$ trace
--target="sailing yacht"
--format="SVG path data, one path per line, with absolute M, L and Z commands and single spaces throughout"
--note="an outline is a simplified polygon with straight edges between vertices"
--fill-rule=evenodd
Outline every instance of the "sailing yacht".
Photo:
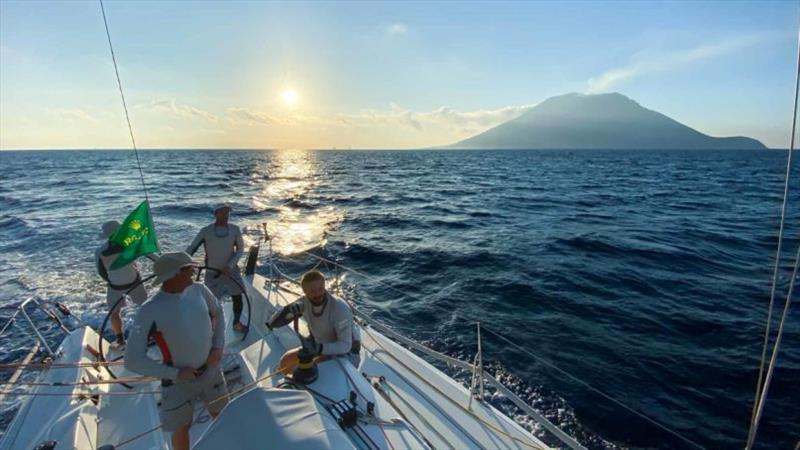
M 470 363 L 439 353 L 394 331 L 352 306 L 362 340 L 361 361 L 357 367 L 341 357 L 316 364 L 316 376 L 305 380 L 279 372 L 278 362 L 286 350 L 299 346 L 308 329 L 301 317 L 294 326 L 271 330 L 265 324 L 275 311 L 302 295 L 294 281 L 277 270 L 271 249 L 259 274 L 256 269 L 261 264 L 259 243 L 251 247 L 246 266 L 243 289 L 246 294 L 249 331 L 243 335 L 234 334 L 230 323 L 223 324 L 227 333 L 223 364 L 230 401 L 214 420 L 202 406 L 194 411 L 190 438 L 192 449 L 246 449 L 257 448 L 398 450 L 403 449 L 548 449 L 552 446 L 583 450 L 583 445 L 531 407 L 483 368 L 479 324 L 477 330 L 476 356 Z M 70 329 L 57 314 L 72 315 L 66 307 L 31 299 L 24 301 L 0 331 L 1 337 L 15 321 L 25 323 L 34 338 L 32 349 L 21 362 L 3 365 L 16 370 L 5 385 L 30 385 L 30 391 L 3 390 L 0 395 L 23 395 L 27 397 L 0 441 L 0 449 L 171 449 L 169 434 L 162 430 L 157 407 L 161 398 L 160 381 L 140 376 L 124 369 L 124 356 L 108 349 L 103 326 L 97 331 L 78 320 L 78 326 Z M 792 297 L 790 288 L 769 366 L 765 364 L 770 333 L 767 327 L 761 370 L 758 389 L 747 447 L 752 448 L 778 353 L 783 324 Z M 488 403 L 486 385 L 512 402 L 527 417 L 551 436 L 546 442 Z M 40 308 L 65 334 L 58 348 L 52 348 L 29 313 L 30 308 Z M 433 361 L 471 373 L 468 387 L 435 366 Z M 41 370 L 35 382 L 18 382 L 24 370 Z M 784 206 L 787 198 L 793 146 L 790 150 Z M 32 362 L 40 349 L 48 355 L 46 361 Z M 232 317 L 231 304 L 225 304 L 225 318 Z M 157 349 L 150 349 L 152 358 L 158 358 Z M 799 85 L 796 80 L 795 112 Z M 124 91 L 117 72 L 120 94 Z M 700 446 L 676 434 L 688 444 Z M 665 431 L 675 433 L 650 420 Z M 800 262 L 799 252 L 794 275 Z
M 293 327 L 269 329 L 265 324 L 273 313 L 302 294 L 292 280 L 279 274 L 270 254 L 266 262 L 270 277 L 256 273 L 260 245 L 250 248 L 244 280 L 247 303 L 245 317 L 251 328 L 244 336 L 234 333 L 230 323 L 225 324 L 226 342 L 223 366 L 231 400 L 214 421 L 202 406 L 195 409 L 190 438 L 193 449 L 245 449 L 258 448 L 399 450 L 404 449 L 546 449 L 551 447 L 487 402 L 486 383 L 510 399 L 540 425 L 551 432 L 558 446 L 579 449 L 584 447 L 547 420 L 482 369 L 480 348 L 472 364 L 444 355 L 399 334 L 354 308 L 356 322 L 362 337 L 362 360 L 357 368 L 345 357 L 318 363 L 316 380 L 300 380 L 277 371 L 279 359 L 285 351 L 298 346 L 308 330 L 301 317 Z M 0 449 L 170 449 L 169 434 L 161 429 L 158 412 L 160 380 L 141 377 L 125 369 L 123 356 L 112 351 L 101 333 L 85 325 L 69 329 L 62 324 L 65 336 L 59 347 L 51 350 L 27 312 L 36 306 L 48 311 L 47 305 L 33 300 L 18 307 L 41 347 L 51 356 L 41 367 L 24 362 L 16 366 L 19 372 L 36 366 L 43 369 L 20 410 L 0 442 Z M 464 386 L 430 363 L 429 359 L 472 372 L 472 386 Z M 231 317 L 231 303 L 225 303 L 225 317 Z M 156 347 L 150 348 L 152 358 L 161 357 Z

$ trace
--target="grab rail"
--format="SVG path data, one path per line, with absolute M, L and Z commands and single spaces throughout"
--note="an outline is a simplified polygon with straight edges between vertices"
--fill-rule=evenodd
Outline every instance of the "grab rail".
M 487 383 L 494 386 L 498 391 L 510 400 L 519 408 L 529 415 L 563 443 L 573 450 L 587 450 L 583 446 L 516 395 L 486 370 L 481 370 L 482 376 Z M 467 362 L 445 355 L 396 332 L 355 308 L 353 308 L 354 313 L 362 320 L 381 333 L 391 338 L 433 358 L 466 371 L 476 371 L 476 366 Z
M 17 309 L 24 317 L 29 324 L 31 329 L 35 334 L 38 340 L 52 358 L 57 355 L 56 354 L 47 342 L 27 312 L 25 308 L 29 303 L 33 303 L 43 312 L 49 317 L 58 323 L 59 327 L 65 334 L 69 334 L 70 330 L 66 328 L 60 320 L 49 311 L 45 309 L 39 301 L 32 297 L 22 302 Z

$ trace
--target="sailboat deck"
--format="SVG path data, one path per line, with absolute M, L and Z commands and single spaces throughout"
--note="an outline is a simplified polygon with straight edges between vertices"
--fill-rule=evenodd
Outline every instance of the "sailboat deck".
M 279 393 L 276 388 L 298 389 L 312 394 L 317 409 L 306 414 L 322 414 L 336 402 L 354 400 L 360 416 L 356 426 L 331 431 L 333 437 L 344 432 L 355 448 L 384 449 L 419 448 L 547 448 L 544 444 L 509 418 L 487 404 L 471 398 L 468 390 L 411 352 L 366 325 L 362 325 L 362 362 L 358 370 L 342 357 L 318 363 L 319 379 L 305 387 L 282 384 L 285 380 L 276 370 L 280 357 L 286 350 L 299 345 L 299 339 L 290 326 L 269 331 L 264 324 L 275 309 L 295 299 L 259 275 L 247 278 L 251 302 L 250 331 L 244 340 L 226 322 L 226 345 L 223 366 L 232 401 L 220 414 L 241 415 L 248 420 L 219 422 L 231 428 L 213 430 L 211 418 L 201 405 L 197 405 L 190 435 L 192 446 L 206 447 L 223 433 L 243 442 L 269 442 L 269 426 L 237 429 L 248 421 L 260 424 L 256 411 L 243 410 L 237 399 L 245 393 L 252 401 L 252 389 L 262 390 L 266 398 Z M 87 449 L 109 444 L 124 448 L 170 449 L 170 434 L 159 428 L 160 380 L 143 381 L 120 365 L 112 365 L 112 371 L 123 380 L 132 380 L 130 389 L 118 383 L 103 383 L 72 386 L 36 386 L 35 393 L 62 395 L 37 396 L 26 402 L 0 443 L 0 449 L 32 448 L 45 441 L 55 440 L 71 448 Z M 97 348 L 98 336 L 90 327 L 73 331 L 60 346 L 61 355 L 57 362 L 95 362 L 87 346 Z M 40 381 L 80 383 L 111 379 L 104 367 L 54 368 L 43 372 Z M 231 304 L 227 301 L 224 305 L 226 318 L 231 316 Z M 108 360 L 118 356 L 111 351 Z M 150 348 L 155 358 L 158 350 Z M 307 332 L 301 323 L 300 332 Z

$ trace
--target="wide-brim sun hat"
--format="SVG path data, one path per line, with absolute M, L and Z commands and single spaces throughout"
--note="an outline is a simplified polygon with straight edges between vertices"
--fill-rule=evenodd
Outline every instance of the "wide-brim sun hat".
M 183 252 L 171 252 L 162 254 L 155 262 L 153 266 L 153 270 L 155 275 L 154 284 L 159 285 L 168 280 L 176 276 L 184 267 L 197 265 L 187 253 Z
M 105 222 L 102 226 L 102 230 L 98 237 L 106 240 L 110 238 L 119 229 L 120 225 L 119 221 L 113 220 Z

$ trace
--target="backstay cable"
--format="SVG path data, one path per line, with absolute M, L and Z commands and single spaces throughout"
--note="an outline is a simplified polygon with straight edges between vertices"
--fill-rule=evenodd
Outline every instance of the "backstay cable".
M 800 247 L 796 259 L 788 294 L 787 295 L 778 333 L 774 344 L 766 379 L 764 377 L 764 371 L 769 344 L 770 332 L 777 280 L 779 270 L 782 240 L 784 232 L 785 211 L 789 196 L 789 185 L 794 147 L 798 105 L 798 92 L 800 92 L 800 30 L 798 30 L 798 47 L 793 116 L 784 190 L 784 195 L 781 214 L 778 243 L 769 304 L 761 359 L 759 367 L 759 375 L 747 441 L 745 449 L 750 449 L 754 443 L 764 404 L 764 398 L 768 390 L 782 335 L 784 322 L 790 306 L 792 292 L 800 258 Z
M 145 199 L 149 202 L 148 192 L 144 178 L 132 127 L 127 106 L 121 81 L 116 60 L 104 7 L 103 0 L 99 0 L 109 46 L 113 64 L 124 110 L 129 132 L 136 158 L 138 168 L 142 185 L 144 191 Z

